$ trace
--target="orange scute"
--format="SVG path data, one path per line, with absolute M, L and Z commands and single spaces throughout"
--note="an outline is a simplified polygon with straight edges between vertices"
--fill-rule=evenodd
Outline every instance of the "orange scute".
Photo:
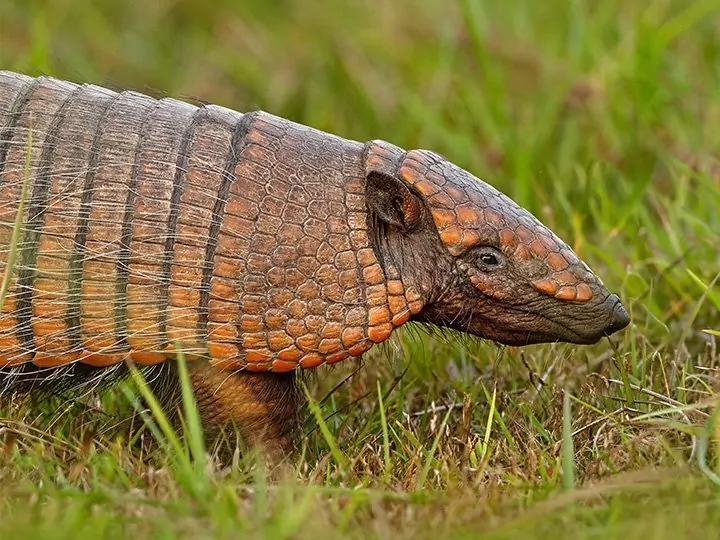
M 404 296 L 388 296 L 388 306 L 394 319 L 394 317 L 408 309 L 407 302 Z
M 588 285 L 584 283 L 580 283 L 576 288 L 576 301 L 584 302 L 588 301 L 593 297 L 593 293 L 591 289 Z
M 476 227 L 483 222 L 482 215 L 477 207 L 471 204 L 464 204 L 457 206 L 456 211 L 458 220 L 463 227 Z
M 557 286 L 554 280 L 548 279 L 540 279 L 532 282 L 533 287 L 537 290 L 542 293 L 550 296 L 554 296 L 557 292 Z
M 153 365 L 161 363 L 165 361 L 167 357 L 164 353 L 154 352 L 136 351 L 130 353 L 129 356 L 130 360 L 131 360 L 139 365 Z
M 480 242 L 480 236 L 475 230 L 470 229 L 463 231 L 461 243 L 463 247 L 467 249 L 472 247 L 476 245 Z
M 456 221 L 456 217 L 455 213 L 451 210 L 441 209 L 437 209 L 433 211 L 433 218 L 437 228 L 441 230 L 449 227 L 453 225 Z
M 266 350 L 251 350 L 246 352 L 246 358 L 248 363 L 254 363 L 256 364 L 270 361 L 270 352 Z
M 454 246 L 460 242 L 462 237 L 462 232 L 460 228 L 456 225 L 452 225 L 441 232 L 440 235 L 442 242 L 448 246 Z
M 410 319 L 411 313 L 409 310 L 405 310 L 400 312 L 393 316 L 391 323 L 395 326 L 400 326 L 406 323 Z
M 390 313 L 388 308 L 384 306 L 380 307 L 375 307 L 370 309 L 368 315 L 368 323 L 371 327 L 380 325 L 386 323 L 390 321 Z
M 309 353 L 304 356 L 300 361 L 300 366 L 307 369 L 309 368 L 313 368 L 317 367 L 323 363 L 324 363 L 324 358 L 318 354 L 314 353 Z
M 572 273 L 566 270 L 567 271 L 558 272 L 553 275 L 554 279 L 561 284 L 566 285 L 575 285 L 578 281 L 577 277 Z
M 500 238 L 500 242 L 503 247 L 512 248 L 516 246 L 517 242 L 517 238 L 515 234 L 512 230 L 508 229 L 502 229 L 499 234 Z
M 530 243 L 530 249 L 539 257 L 544 257 L 548 254 L 548 250 L 544 243 L 539 240 L 535 240 Z
M 568 267 L 568 263 L 564 257 L 558 253 L 554 252 L 548 255 L 546 259 L 547 263 L 553 271 L 560 271 L 564 270 Z
M 351 356 L 359 356 L 368 350 L 373 346 L 373 342 L 369 340 L 366 340 L 361 342 L 354 345 L 347 350 Z
M 345 347 L 351 347 L 365 338 L 364 332 L 362 327 L 349 327 L 344 329 L 341 335 L 342 337 L 342 342 Z
M 515 257 L 523 261 L 528 261 L 533 258 L 531 252 L 525 244 L 520 244 L 515 251 Z
M 30 353 L 13 353 L 9 354 L 5 353 L 0 353 L 0 367 L 4 367 L 16 365 L 26 362 L 30 361 L 31 357 Z
M 561 300 L 568 301 L 575 300 L 576 296 L 576 288 L 572 286 L 565 286 L 561 287 L 555 295 L 555 297 Z
M 404 292 L 404 287 L 402 281 L 398 280 L 389 280 L 387 283 L 387 290 L 390 295 L 402 295 Z
M 41 352 L 37 352 L 32 360 L 33 364 L 39 367 L 56 367 L 66 365 L 78 360 L 80 354 L 76 353 L 52 354 Z
M 85 364 L 95 367 L 106 367 L 114 365 L 124 361 L 126 354 L 106 354 L 92 353 L 80 357 L 79 361 Z
M 294 370 L 298 365 L 294 362 L 286 361 L 277 359 L 272 362 L 271 367 L 272 371 L 277 372 L 286 372 Z
M 326 357 L 326 364 L 333 364 L 344 360 L 350 356 L 347 351 L 340 351 L 335 353 L 331 354 Z
M 238 348 L 235 344 L 229 343 L 225 343 L 209 341 L 207 345 L 208 351 L 210 355 L 213 359 L 226 359 L 235 357 L 238 353 Z
M 368 337 L 375 343 L 379 343 L 386 340 L 390 335 L 393 329 L 393 325 L 389 323 L 385 323 L 380 325 L 370 327 L 368 331 Z
M 279 360 L 286 362 L 290 362 L 296 365 L 302 357 L 302 352 L 294 346 L 293 347 L 289 347 L 279 352 L 278 355 Z

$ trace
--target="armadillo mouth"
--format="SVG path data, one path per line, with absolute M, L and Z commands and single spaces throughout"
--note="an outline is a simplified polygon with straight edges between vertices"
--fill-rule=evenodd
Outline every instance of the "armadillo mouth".
M 522 326 L 513 323 L 513 317 L 512 313 L 500 320 L 479 317 L 465 330 L 484 338 L 489 339 L 508 346 L 521 346 L 534 344 L 564 342 L 575 344 L 588 345 L 597 343 L 605 335 L 602 331 L 582 333 L 569 325 L 541 314 L 518 308 L 511 308 L 506 306 L 504 309 L 515 314 L 523 322 Z
M 575 313 L 576 317 L 563 316 L 561 320 L 553 317 L 551 309 L 533 310 L 521 305 L 486 306 L 482 311 L 475 312 L 469 317 L 458 316 L 452 319 L 448 318 L 444 309 L 433 309 L 435 305 L 426 306 L 413 320 L 433 324 L 494 341 L 503 345 L 520 346 L 543 343 L 562 342 L 583 345 L 595 344 L 604 337 L 614 332 L 619 326 L 613 325 L 612 310 L 605 305 L 613 299 L 599 305 L 597 310 L 584 309 L 582 313 Z
M 608 335 L 608 328 L 606 324 L 598 325 L 596 321 L 584 323 L 580 320 L 573 326 L 545 315 L 521 309 L 517 308 L 511 310 L 526 317 L 531 316 L 534 320 L 532 330 L 517 330 L 510 327 L 503 330 L 509 334 L 514 333 L 511 339 L 514 345 L 553 342 L 566 342 L 574 344 L 589 345 L 596 343 Z
M 543 316 L 539 316 L 535 314 L 527 313 L 529 315 L 535 315 L 537 326 L 543 329 L 518 329 L 506 326 L 499 328 L 497 332 L 488 332 L 486 326 L 481 333 L 493 340 L 508 346 L 520 346 L 544 343 L 566 342 L 576 344 L 592 344 L 597 342 L 602 336 L 595 337 L 583 336 L 569 327 Z
M 592 335 L 585 336 L 568 326 L 543 315 L 526 310 L 504 306 L 503 318 L 493 318 L 476 315 L 470 321 L 446 320 L 439 320 L 422 312 L 413 319 L 419 322 L 433 324 L 494 341 L 501 344 L 511 346 L 520 346 L 543 343 L 566 342 L 577 344 L 594 344 L 603 336 Z M 519 325 L 517 320 L 522 320 L 523 324 Z
M 538 326 L 544 327 L 543 330 L 519 331 L 516 335 L 517 339 L 512 339 L 513 343 L 505 343 L 509 345 L 517 346 L 529 344 L 563 342 L 586 345 L 595 343 L 603 337 L 602 335 L 584 336 L 579 333 L 572 328 L 549 318 L 541 315 L 534 314 L 539 322 Z

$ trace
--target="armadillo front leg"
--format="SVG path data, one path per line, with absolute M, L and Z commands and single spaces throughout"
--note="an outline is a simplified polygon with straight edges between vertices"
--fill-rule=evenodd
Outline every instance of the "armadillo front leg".
M 302 401 L 294 373 L 265 373 L 257 374 L 245 371 L 231 372 L 216 369 L 204 362 L 189 362 L 190 377 L 204 429 L 209 442 L 217 439 L 224 429 L 235 425 L 247 446 L 263 450 L 271 459 L 291 453 L 299 422 L 298 410 Z

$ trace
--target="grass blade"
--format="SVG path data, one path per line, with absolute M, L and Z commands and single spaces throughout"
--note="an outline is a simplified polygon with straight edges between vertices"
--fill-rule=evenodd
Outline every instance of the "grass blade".
M 186 362 L 185 356 L 180 344 L 176 342 L 175 349 L 177 352 L 177 358 L 178 372 L 182 398 L 185 423 L 185 434 L 189 441 L 189 444 L 195 466 L 199 470 L 200 474 L 205 470 L 206 462 L 206 454 L 202 424 L 193 393 Z
M 392 471 L 392 464 L 390 454 L 389 434 L 385 410 L 380 382 L 377 380 L 378 402 L 383 438 L 383 451 L 385 467 L 385 473 L 388 474 Z
M 416 484 L 415 491 L 419 491 L 423 489 L 433 461 L 435 453 L 436 452 L 448 421 L 453 409 L 449 407 L 444 417 L 442 422 L 438 428 L 438 432 L 435 437 L 426 458 L 419 477 Z
M 567 491 L 573 490 L 575 486 L 575 474 L 574 447 L 572 431 L 572 421 L 571 398 L 570 393 L 566 390 L 563 395 L 563 431 L 562 454 L 563 488 Z
M 348 459 L 340 449 L 335 440 L 323 417 L 321 409 L 311 396 L 306 386 L 302 385 L 306 395 L 308 406 L 315 418 L 325 441 L 326 442 L 335 461 L 342 470 L 346 469 L 348 465 Z
M 5 271 L 0 290 L 0 309 L 2 308 L 10 285 L 17 258 L 18 248 L 24 213 L 29 181 L 31 164 L 33 134 L 31 125 L 28 130 L 28 139 L 26 147 L 23 181 L 18 209 L 13 227 Z

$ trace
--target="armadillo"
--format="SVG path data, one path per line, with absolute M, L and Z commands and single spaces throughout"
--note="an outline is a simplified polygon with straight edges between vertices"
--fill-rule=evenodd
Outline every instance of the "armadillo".
M 571 248 L 531 214 L 501 192 L 431 151 L 402 149 L 382 140 L 355 142 L 259 111 L 242 114 L 216 105 L 197 106 L 170 98 L 156 99 L 137 93 L 0 71 L 0 275 L 6 291 L 0 315 L 0 362 L 2 394 L 87 379 L 131 364 L 146 369 L 169 364 L 181 348 L 188 360 L 192 386 L 207 433 L 232 421 L 252 444 L 283 448 L 292 442 L 300 400 L 295 373 L 361 355 L 409 321 L 428 323 L 515 346 L 546 342 L 593 343 L 629 325 L 627 310 Z

